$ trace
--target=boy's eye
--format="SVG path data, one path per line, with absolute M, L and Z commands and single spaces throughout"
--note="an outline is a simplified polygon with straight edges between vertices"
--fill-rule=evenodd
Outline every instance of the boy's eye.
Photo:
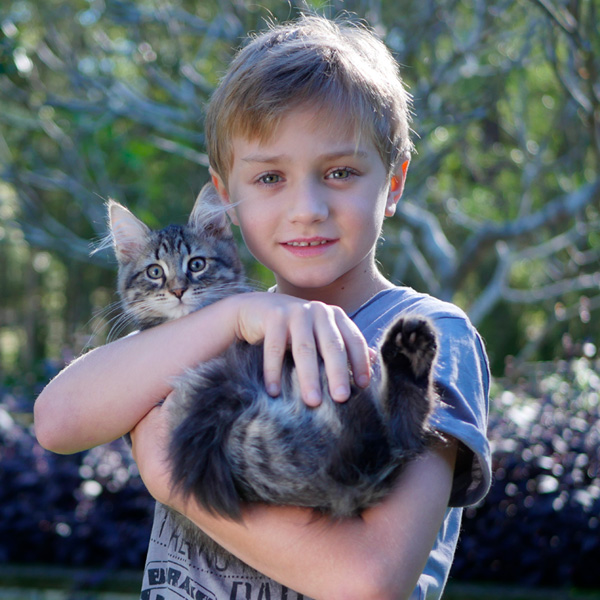
M 146 270 L 146 272 L 149 278 L 154 279 L 158 279 L 162 278 L 164 274 L 164 270 L 161 266 L 157 264 L 154 264 L 149 266 Z
M 337 180 L 346 179 L 350 177 L 354 173 L 351 169 L 347 168 L 340 168 L 332 171 L 327 175 L 327 178 Z
M 257 180 L 261 183 L 269 185 L 274 184 L 275 184 L 281 181 L 281 177 L 277 174 L 272 173 L 268 173 L 262 176 Z
M 202 271 L 206 268 L 207 264 L 206 260 L 202 257 L 193 257 L 188 263 L 189 272 L 198 273 Z

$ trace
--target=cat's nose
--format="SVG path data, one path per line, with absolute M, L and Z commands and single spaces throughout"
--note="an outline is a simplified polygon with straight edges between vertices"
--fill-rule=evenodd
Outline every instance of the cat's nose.
M 178 287 L 180 288 L 170 289 L 170 292 L 180 300 L 187 289 L 187 287 Z

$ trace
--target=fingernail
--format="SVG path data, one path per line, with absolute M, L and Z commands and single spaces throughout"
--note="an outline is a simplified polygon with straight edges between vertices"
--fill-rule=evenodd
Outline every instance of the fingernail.
M 334 391 L 334 399 L 339 400 L 346 400 L 348 397 L 350 392 L 348 387 L 344 385 L 340 386 L 338 386 Z
M 280 390 L 278 385 L 274 383 L 270 383 L 267 387 L 267 391 L 270 396 L 276 396 L 279 394 Z
M 367 387 L 369 383 L 369 379 L 368 375 L 364 374 L 359 376 L 356 382 L 359 387 L 363 388 Z
M 315 390 L 313 390 L 308 393 L 307 398 L 307 403 L 312 406 L 316 406 L 320 404 L 321 398 L 319 391 Z

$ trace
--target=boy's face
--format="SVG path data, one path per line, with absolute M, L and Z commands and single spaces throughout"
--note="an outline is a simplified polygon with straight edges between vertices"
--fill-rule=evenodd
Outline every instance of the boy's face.
M 315 111 L 295 109 L 284 118 L 268 141 L 239 138 L 232 139 L 233 159 L 226 188 L 218 177 L 213 178 L 223 199 L 233 205 L 230 213 L 235 224 L 239 225 L 248 248 L 255 258 L 274 272 L 279 292 L 311 299 L 320 299 L 346 307 L 358 306 L 378 290 L 373 288 L 381 278 L 375 266 L 374 255 L 384 216 L 392 215 L 402 192 L 406 163 L 400 171 L 399 185 L 390 186 L 387 172 L 373 143 L 365 137 L 356 142 L 355 132 L 342 120 L 315 118 Z

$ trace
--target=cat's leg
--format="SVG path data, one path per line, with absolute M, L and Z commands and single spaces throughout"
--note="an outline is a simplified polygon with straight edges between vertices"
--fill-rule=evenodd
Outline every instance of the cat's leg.
M 395 370 L 399 368 L 407 375 L 412 374 L 416 382 L 428 379 L 437 354 L 437 336 L 430 322 L 426 318 L 415 316 L 399 317 L 391 326 L 386 333 L 381 349 L 382 359 L 387 368 Z
M 397 319 L 388 329 L 380 349 L 382 364 L 382 406 L 389 419 L 390 431 L 393 441 L 408 452 L 417 451 L 423 447 L 427 437 L 427 420 L 432 410 L 436 397 L 432 376 L 432 371 L 437 355 L 437 337 L 434 329 L 427 319 L 417 316 L 405 316 Z

